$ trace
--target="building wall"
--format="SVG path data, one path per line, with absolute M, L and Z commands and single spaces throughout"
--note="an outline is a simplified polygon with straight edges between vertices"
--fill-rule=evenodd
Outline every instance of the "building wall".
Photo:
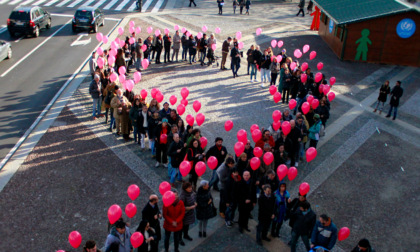
M 336 31 L 338 32 L 338 37 L 335 31 L 336 27 L 334 23 L 334 28 L 332 33 L 329 32 L 329 25 L 330 19 L 322 13 L 321 16 L 320 20 L 319 33 L 320 37 L 325 41 L 336 55 L 340 58 L 342 49 L 343 43 L 342 39 L 340 39 L 340 33 L 341 29 L 340 27 L 340 31 Z M 344 36 L 344 34 L 341 35 Z

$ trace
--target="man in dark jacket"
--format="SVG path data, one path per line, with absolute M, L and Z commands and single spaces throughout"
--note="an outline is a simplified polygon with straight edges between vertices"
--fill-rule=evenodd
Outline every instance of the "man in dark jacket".
M 337 237 L 338 233 L 336 225 L 332 222 L 331 218 L 326 215 L 327 214 L 322 214 L 316 224 L 312 232 L 311 241 L 311 248 L 318 247 L 316 246 L 321 246 L 324 248 L 328 249 L 328 251 L 332 250 L 337 240 Z
M 232 170 L 235 166 L 235 162 L 233 158 L 231 157 L 227 157 L 224 163 L 223 163 L 216 169 L 218 177 L 220 181 L 220 197 L 219 208 L 220 216 L 225 219 L 226 203 L 226 193 L 227 183 L 229 179 L 232 172 Z
M 254 62 L 253 54 L 255 50 L 254 44 L 253 46 L 252 44 L 249 50 L 248 48 L 247 55 L 247 60 L 248 64 L 247 71 L 247 75 L 249 75 L 250 74 L 249 69 L 250 71 L 251 64 L 255 63 Z
M 222 145 L 224 140 L 220 137 L 216 137 L 215 141 L 215 145 L 213 146 L 207 151 L 206 156 L 207 159 L 212 156 L 213 156 L 217 159 L 218 163 L 218 165 L 222 164 L 225 160 L 227 155 L 227 151 L 226 147 Z M 216 169 L 212 171 L 212 176 L 209 183 L 211 189 L 212 185 L 215 190 L 219 191 L 219 187 L 218 186 L 219 179 L 217 175 Z
M 157 244 L 161 238 L 161 234 L 160 221 L 159 221 L 162 217 L 158 204 L 158 196 L 154 194 L 153 194 L 149 196 L 149 200 L 147 204 L 145 206 L 142 211 L 142 220 L 146 220 L 148 221 L 150 226 L 154 229 L 156 234 L 158 238 L 156 242 Z
M 93 79 L 89 87 L 89 92 L 93 100 L 93 110 L 92 115 L 94 120 L 95 120 L 97 116 L 105 116 L 101 114 L 102 92 L 101 88 L 102 86 L 100 80 L 100 76 L 96 74 L 95 74 Z
M 234 46 L 231 51 L 231 69 L 233 74 L 233 78 L 238 77 L 238 74 L 237 74 L 239 67 L 240 69 L 241 54 L 240 54 L 238 46 L 239 46 L 237 42 L 233 44 L 235 45 Z
M 244 229 L 249 232 L 248 223 L 250 214 L 254 207 L 256 203 L 256 191 L 255 186 L 251 179 L 250 171 L 245 171 L 243 174 L 243 178 L 239 185 L 238 195 L 234 195 L 238 200 L 239 219 L 238 222 L 239 226 L 239 230 L 242 234 Z
M 256 236 L 257 244 L 262 245 L 262 240 L 271 241 L 267 236 L 268 231 L 271 223 L 275 216 L 274 214 L 275 200 L 272 194 L 271 186 L 268 184 L 262 186 L 264 193 L 259 197 L 258 202 L 259 209 L 258 214 L 258 218 L 259 222 L 257 228 L 257 232 Z
M 164 42 L 164 63 L 169 62 L 173 62 L 170 59 L 170 53 L 172 41 L 171 35 L 170 37 L 169 33 L 167 34 L 165 34 L 163 38 Z
M 291 131 L 288 136 L 289 138 L 290 136 L 291 144 L 291 149 L 289 153 L 291 161 L 291 162 L 290 166 L 294 166 L 298 167 L 298 162 L 297 164 L 298 158 L 298 154 L 300 146 L 300 142 L 302 141 L 302 137 L 301 132 L 296 126 L 295 120 L 291 120 L 290 123 L 291 127 Z
M 207 36 L 204 32 L 203 37 L 200 41 L 200 51 L 201 55 L 200 59 L 201 65 L 202 67 L 204 64 L 204 63 L 206 56 L 208 45 L 208 41 Z
M 403 90 L 401 87 L 401 81 L 397 81 L 396 84 L 392 90 L 390 94 L 391 95 L 390 104 L 390 108 L 388 113 L 386 117 L 389 118 L 391 115 L 393 108 L 394 110 L 393 120 L 397 119 L 396 118 L 399 104 L 399 101 L 403 94 Z
M 182 61 L 187 61 L 188 45 L 188 38 L 186 34 L 186 32 L 182 35 L 181 39 L 181 43 L 183 51 L 182 52 Z
M 221 70 L 227 70 L 227 68 L 225 66 L 227 57 L 229 53 L 230 49 L 230 44 L 233 38 L 229 37 L 223 42 L 222 47 L 222 55 L 221 66 Z
M 163 108 L 159 111 L 159 114 L 161 119 L 165 118 L 169 118 L 170 116 L 171 109 L 169 108 L 169 104 L 170 103 L 166 102 L 163 104 Z M 169 123 L 169 120 L 168 121 Z
M 173 141 L 170 145 L 168 151 L 168 156 L 170 157 L 171 167 L 172 167 L 170 179 L 171 186 L 174 187 L 175 177 L 177 176 L 178 181 L 182 182 L 182 177 L 179 171 L 179 166 L 185 156 L 185 153 L 184 144 L 180 139 L 178 133 L 174 133 L 173 136 Z
M 302 202 L 299 209 L 293 213 L 292 218 L 294 222 L 292 229 L 291 252 L 296 252 L 296 244 L 300 236 L 308 252 L 310 249 L 309 238 L 315 225 L 316 221 L 316 214 L 312 211 L 308 202 Z
M 305 1 L 305 0 L 300 0 L 299 5 L 298 3 L 299 11 L 296 15 L 297 16 L 301 13 L 302 13 L 302 17 L 306 16 L 305 15 L 304 11 Z
M 233 168 L 230 176 L 226 184 L 225 194 L 226 204 L 225 219 L 225 223 L 228 228 L 230 228 L 233 226 L 233 222 L 235 214 L 235 212 L 238 206 L 238 200 L 236 196 L 240 193 L 239 188 L 240 182 L 242 179 L 240 175 L 239 176 L 239 171 L 235 168 Z
M 279 180 L 274 170 L 270 169 L 271 170 L 268 170 L 266 174 L 261 180 L 259 184 L 261 189 L 264 190 L 264 185 L 270 185 L 271 190 L 271 194 L 275 194 L 274 193 L 278 188 L 279 190 Z

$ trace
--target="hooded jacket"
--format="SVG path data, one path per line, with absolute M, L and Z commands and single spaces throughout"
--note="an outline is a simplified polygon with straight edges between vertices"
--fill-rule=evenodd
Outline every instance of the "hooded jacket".
M 105 252 L 106 252 L 110 251 L 111 247 L 111 245 L 115 243 L 119 244 L 119 252 L 130 252 L 133 248 L 130 241 L 131 235 L 131 233 L 129 227 L 125 227 L 125 233 L 123 234 L 119 234 L 115 227 L 112 227 L 110 233 L 107 238 L 105 246 Z
M 312 232 L 311 241 L 311 243 L 315 245 L 316 246 L 321 246 L 330 250 L 333 248 L 337 240 L 337 233 L 338 233 L 336 225 L 332 222 L 331 218 L 329 218 L 329 220 L 327 224 L 327 226 L 323 226 L 318 220 Z

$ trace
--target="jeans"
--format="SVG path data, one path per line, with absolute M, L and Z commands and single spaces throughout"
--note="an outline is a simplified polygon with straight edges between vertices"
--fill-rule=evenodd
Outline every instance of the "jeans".
M 271 220 L 266 221 L 266 220 L 262 221 L 259 221 L 258 225 L 257 226 L 256 238 L 257 242 L 261 242 L 261 238 L 267 238 L 268 231 L 270 227 L 271 221 Z
M 194 55 L 190 54 L 189 55 L 189 59 L 190 63 L 194 62 L 195 60 L 195 53 Z
M 237 75 L 238 70 L 240 67 L 240 63 L 239 61 L 237 62 L 232 61 L 231 64 L 231 66 L 232 72 L 234 76 Z
M 140 70 L 141 62 L 142 59 L 141 58 L 137 58 L 136 63 L 136 70 Z
M 261 68 L 261 82 L 271 82 L 271 71 L 269 69 Z
M 101 102 L 102 102 L 101 98 L 93 98 L 93 109 L 92 116 L 99 116 L 101 112 Z
M 310 249 L 309 239 L 308 235 L 300 235 L 293 231 L 292 230 L 291 248 L 291 252 L 296 252 L 296 245 L 299 238 L 300 236 L 305 246 L 307 251 L 311 250 Z
M 381 102 L 382 101 L 377 100 L 377 103 L 375 109 L 376 111 L 380 105 L 380 103 L 382 103 L 382 105 L 379 110 L 380 111 L 382 112 L 383 108 L 384 108 L 385 102 Z
M 271 73 L 271 78 L 270 85 L 275 85 L 275 84 L 277 77 L 278 73 Z
M 182 60 L 187 60 L 188 46 L 182 46 L 183 49 L 182 54 Z
M 304 98 L 300 98 L 298 97 L 296 98 L 297 104 L 293 111 L 294 115 L 296 115 L 297 111 L 302 105 L 305 99 Z
M 182 181 L 182 176 L 180 172 L 179 173 L 179 168 L 175 168 L 171 166 L 171 172 L 170 179 L 170 183 L 174 183 L 175 182 L 175 178 L 177 178 L 178 181 Z M 168 163 L 168 167 L 169 169 L 169 165 Z
M 111 111 L 110 114 L 110 131 L 112 131 L 112 129 L 115 125 L 116 127 L 115 123 L 115 119 L 113 113 L 113 111 Z
M 249 71 L 252 63 L 250 62 L 248 62 L 247 71 L 248 76 L 250 73 Z
M 178 63 L 178 59 L 179 49 L 173 49 L 172 60 L 173 62 L 174 59 L 174 55 L 176 60 Z
M 179 242 L 181 238 L 182 232 L 182 230 L 176 232 L 174 232 L 174 245 L 175 251 L 178 251 L 179 246 Z M 165 230 L 165 236 L 164 243 L 165 251 L 168 251 L 169 249 L 169 243 L 170 237 L 172 232 Z
M 204 51 L 201 52 L 200 61 L 202 63 L 204 63 L 206 56 L 206 52 Z
M 138 132 L 138 127 L 136 126 L 132 127 L 134 128 L 133 132 L 134 142 L 139 143 L 141 138 L 141 135 L 139 131 Z
M 156 155 L 155 142 L 155 140 L 150 139 L 150 135 L 149 138 L 149 144 L 151 149 L 152 155 Z
M 252 76 L 254 76 L 254 80 L 256 80 L 257 72 L 257 67 L 255 63 L 251 63 L 251 71 L 250 78 L 252 81 Z
M 209 188 L 214 187 L 212 188 L 218 189 L 219 178 L 217 174 L 216 170 L 217 169 L 213 170 L 211 179 L 210 180 L 209 184 Z
M 225 215 L 225 219 L 226 223 L 228 221 L 233 221 L 235 216 L 235 212 L 237 208 L 237 203 L 235 202 L 231 202 L 229 206 L 230 207 L 226 207 Z
M 165 64 L 168 60 L 169 63 L 170 59 L 170 48 L 168 49 L 169 48 L 165 48 L 164 53 L 164 62 Z
M 394 110 L 393 118 L 395 119 L 397 115 L 398 107 L 395 107 L 391 105 L 387 116 L 391 116 L 393 108 Z

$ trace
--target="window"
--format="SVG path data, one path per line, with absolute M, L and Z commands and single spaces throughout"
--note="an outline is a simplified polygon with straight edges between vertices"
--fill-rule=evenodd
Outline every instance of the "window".
M 37 8 L 34 13 L 34 15 L 35 19 L 41 16 L 39 11 Z

